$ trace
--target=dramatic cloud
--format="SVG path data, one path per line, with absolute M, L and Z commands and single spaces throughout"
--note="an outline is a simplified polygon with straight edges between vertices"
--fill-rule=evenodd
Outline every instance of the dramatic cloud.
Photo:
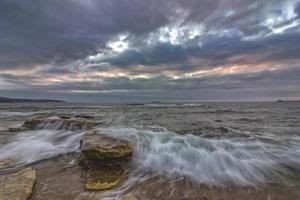
M 31 97 L 40 97 L 59 98 L 78 101 L 131 101 L 154 100 L 273 100 L 279 98 L 295 99 L 300 97 L 300 22 L 300 0 L 294 0 L 226 0 L 168 0 L 162 1 L 154 0 L 0 0 L 0 96 Z

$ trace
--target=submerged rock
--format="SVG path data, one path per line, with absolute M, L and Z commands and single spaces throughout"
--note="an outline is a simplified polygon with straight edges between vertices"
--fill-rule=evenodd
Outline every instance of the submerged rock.
M 37 128 L 37 126 L 43 122 L 43 120 L 39 118 L 33 118 L 31 119 L 26 119 L 24 122 L 23 127 L 29 129 L 33 129 Z
M 101 195 L 93 193 L 83 193 L 79 195 L 76 199 L 77 200 L 102 200 Z
M 94 128 L 98 123 L 94 121 L 81 118 L 76 118 L 62 117 L 55 116 L 51 117 L 44 117 L 34 118 L 28 119 L 24 121 L 23 127 L 29 129 L 45 129 L 64 130 L 88 130 Z
M 11 127 L 13 128 L 9 128 L 8 131 L 11 132 L 18 132 L 26 130 L 23 128 L 25 127 Z
M 127 141 L 115 138 L 113 138 L 103 134 L 99 134 L 94 131 L 88 131 L 83 137 L 81 145 L 81 150 L 85 157 L 88 159 L 102 160 L 113 159 L 121 158 L 130 156 L 131 155 L 133 150 L 132 149 L 131 145 Z
M 221 126 L 221 127 L 218 128 L 221 132 L 228 133 L 230 132 L 230 129 L 226 127 Z
M 74 117 L 78 118 L 91 119 L 95 119 L 95 117 L 94 116 L 84 115 L 77 115 Z
M 137 200 L 137 198 L 131 195 L 128 194 L 124 196 L 120 199 L 123 200 Z
M 217 119 L 213 121 L 218 122 L 220 123 L 224 121 Z
M 15 173 L 7 175 L 0 177 L 0 199 L 3 200 L 27 200 L 30 198 L 36 179 L 36 171 L 31 168 L 26 168 Z
M 87 173 L 87 180 L 86 185 L 85 185 L 87 189 L 96 190 L 100 190 L 109 189 L 117 185 L 122 180 L 124 172 L 124 169 L 119 166 L 116 165 L 112 166 L 97 166 L 89 169 Z

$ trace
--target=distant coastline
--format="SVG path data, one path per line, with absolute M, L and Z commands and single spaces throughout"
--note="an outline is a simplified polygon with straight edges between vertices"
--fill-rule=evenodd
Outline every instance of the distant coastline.
M 62 100 L 44 99 L 30 99 L 14 98 L 0 97 L 0 103 L 8 103 L 23 102 L 66 102 Z
M 280 99 L 275 102 L 300 102 L 300 100 L 282 100 Z

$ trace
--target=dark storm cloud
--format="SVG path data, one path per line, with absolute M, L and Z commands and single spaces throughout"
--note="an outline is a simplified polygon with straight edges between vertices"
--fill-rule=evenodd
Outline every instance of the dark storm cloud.
M 173 45 L 169 43 L 160 43 L 152 47 L 141 49 L 142 50 L 132 49 L 128 50 L 112 58 L 104 59 L 100 61 L 104 62 L 108 62 L 113 65 L 127 66 L 136 64 L 151 65 L 166 63 L 175 63 L 180 61 L 181 62 L 185 61 L 186 57 L 186 51 L 184 47 L 180 45 Z
M 297 13 L 297 17 L 300 18 L 300 2 L 296 5 L 295 9 L 295 13 Z
M 16 75 L 3 73 L 2 75 L 0 72 L 0 81 L 3 80 L 7 83 L 12 84 L 20 85 L 20 87 L 30 86 L 35 82 L 36 78 L 35 76 L 31 75 Z
M 104 47 L 106 42 L 112 35 L 127 32 L 142 36 L 163 26 L 176 21 L 182 18 L 187 22 L 203 23 L 209 28 L 221 29 L 234 27 L 241 30 L 244 34 L 248 35 L 247 31 L 263 32 L 266 27 L 254 27 L 254 24 L 261 22 L 266 13 L 263 13 L 267 8 L 275 13 L 281 12 L 280 8 L 283 4 L 278 1 L 257 1 L 253 0 L 249 1 L 235 0 L 226 1 L 194 0 L 185 1 L 181 0 L 169 1 L 145 0 L 103 0 L 99 1 L 93 0 L 67 0 L 63 1 L 59 0 L 30 0 L 26 1 L 18 0 L 2 0 L 0 3 L 0 52 L 1 56 L 0 61 L 1 67 L 24 65 L 22 66 L 27 67 L 31 64 L 43 64 L 51 62 L 64 62 L 84 58 L 85 56 L 95 54 Z M 224 18 L 224 14 L 230 11 L 234 12 L 229 16 Z M 138 58 L 142 56 L 137 54 Z
M 130 49 L 116 55 L 99 61 L 100 62 L 107 62 L 113 65 L 128 67 L 126 66 L 145 65 L 172 64 L 176 63 L 182 64 L 175 67 L 182 72 L 192 70 L 196 68 L 207 67 L 207 66 L 214 67 L 229 64 L 258 64 L 261 62 L 274 62 L 274 64 L 284 61 L 287 62 L 290 60 L 299 60 L 300 56 L 300 45 L 294 45 L 300 43 L 300 33 L 294 32 L 295 33 L 290 33 L 261 38 L 245 40 L 239 36 L 227 37 L 229 36 L 219 37 L 208 36 L 201 39 L 202 44 L 199 47 L 198 40 L 190 41 L 188 44 L 174 45 L 170 43 L 159 43 L 154 46 L 149 47 L 145 46 L 139 49 Z M 188 64 L 188 58 L 202 59 L 203 60 L 194 66 Z
M 281 96 L 283 90 L 296 94 L 300 84 L 297 78 L 300 76 L 298 63 L 300 59 L 300 17 L 300 4 L 298 0 L 226 0 L 99 0 L 0 0 L 0 85 L 0 94 L 7 94 L 13 96 L 17 93 L 22 94 L 59 94 L 79 97 L 83 91 L 104 92 L 121 92 L 109 97 L 130 99 L 130 95 L 138 99 L 157 97 L 167 98 L 167 91 L 171 91 L 170 97 L 188 96 L 207 99 L 224 95 L 240 97 L 246 93 L 241 90 L 246 90 L 253 95 L 261 96 L 263 91 L 274 91 L 270 96 Z M 212 70 L 218 67 L 249 66 L 248 68 L 233 74 L 210 74 L 199 77 L 185 77 L 185 73 L 194 72 L 198 70 Z M 120 35 L 124 36 L 123 41 L 127 42 L 123 50 L 121 44 L 111 45 Z M 257 72 L 249 68 L 263 65 L 273 70 L 262 69 Z M 202 97 L 206 94 L 211 97 Z M 180 77 L 174 80 L 174 76 Z
M 0 61 L 0 66 L 2 67 L 19 65 L 47 63 L 55 61 L 59 62 L 83 58 L 88 55 L 95 54 L 99 48 L 103 47 L 105 41 L 109 39 L 111 35 L 126 31 L 138 34 L 148 32 L 168 22 L 168 20 L 161 7 L 154 2 L 150 1 L 128 1 L 124 0 L 118 1 L 102 0 L 104 1 L 48 0 L 30 0 L 26 1 L 18 0 L 1 0 L 0 5 L 0 52 L 1 56 Z

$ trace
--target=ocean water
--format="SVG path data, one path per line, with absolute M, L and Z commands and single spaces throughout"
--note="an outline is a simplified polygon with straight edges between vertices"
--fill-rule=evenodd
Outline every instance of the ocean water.
M 80 139 L 86 130 L 73 130 L 61 124 L 50 125 L 46 124 L 36 130 L 24 131 L 17 133 L 8 133 L 7 129 L 21 126 L 24 120 L 35 116 L 46 116 L 50 117 L 63 116 L 78 116 L 91 118 L 100 124 L 94 129 L 100 133 L 127 140 L 134 146 L 134 153 L 132 158 L 131 169 L 127 178 L 120 187 L 104 193 L 104 199 L 115 199 L 119 196 L 130 191 L 143 194 L 142 190 L 134 189 L 151 183 L 172 185 L 173 187 L 159 193 L 158 188 L 154 189 L 155 196 L 148 195 L 145 199 L 179 199 L 171 194 L 178 187 L 174 182 L 187 181 L 198 186 L 225 188 L 231 187 L 248 188 L 259 188 L 268 185 L 274 185 L 291 189 L 296 192 L 291 198 L 298 198 L 300 186 L 300 103 L 294 102 L 282 102 L 278 103 L 197 103 L 143 104 L 81 104 L 59 103 L 30 103 L 0 104 L 0 160 L 10 159 L 14 161 L 14 166 L 33 165 L 44 160 L 51 160 L 58 156 L 73 153 L 79 153 Z

